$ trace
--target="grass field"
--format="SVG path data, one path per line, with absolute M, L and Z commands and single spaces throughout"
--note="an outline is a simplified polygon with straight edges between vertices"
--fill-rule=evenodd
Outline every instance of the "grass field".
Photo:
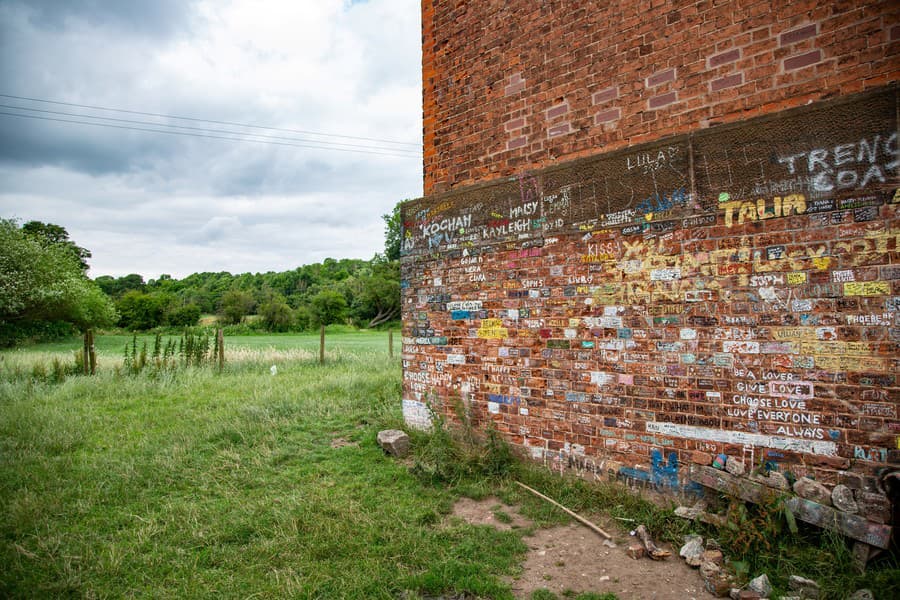
M 290 336 L 242 340 L 246 347 L 262 349 L 262 359 L 230 364 L 223 375 L 197 368 L 137 376 L 115 376 L 106 368 L 94 377 L 72 377 L 57 385 L 23 378 L 0 382 L 0 596 L 27 597 L 256 597 L 391 598 L 405 590 L 459 589 L 501 598 L 506 588 L 497 577 L 513 568 L 524 547 L 518 536 L 460 524 L 433 527 L 450 508 L 455 495 L 444 488 L 423 485 L 401 464 L 384 456 L 373 440 L 378 428 L 399 424 L 400 359 L 387 359 L 387 334 L 364 334 L 353 338 L 336 336 L 329 364 L 321 368 L 313 360 L 293 360 L 272 377 L 266 353 L 270 347 L 288 349 Z M 78 342 L 4 353 L 4 361 L 71 353 Z M 97 341 L 103 358 L 116 357 L 125 338 Z M 316 348 L 318 336 L 299 337 L 300 348 Z
M 565 520 L 557 510 L 516 491 L 499 456 L 460 452 L 439 435 L 414 434 L 415 458 L 411 466 L 385 456 L 374 442 L 378 429 L 401 426 L 399 349 L 388 359 L 386 333 L 332 333 L 328 334 L 326 365 L 318 366 L 318 335 L 286 335 L 227 338 L 227 366 L 221 375 L 210 367 L 187 367 L 126 375 L 115 372 L 130 336 L 97 336 L 101 367 L 95 377 L 68 377 L 58 384 L 32 375 L 35 364 L 54 359 L 71 362 L 80 340 L 0 352 L 0 597 L 415 598 L 444 592 L 490 598 L 512 597 L 501 577 L 516 573 L 526 550 L 521 531 L 500 532 L 447 518 L 460 493 L 477 498 L 491 492 L 525 505 L 524 512 L 540 525 Z M 603 509 L 614 516 L 639 520 L 671 542 L 691 526 L 615 486 L 586 486 L 536 469 L 514 466 L 516 476 L 581 512 Z M 758 559 L 780 586 L 790 573 L 804 573 L 829 583 L 836 596 L 865 584 L 877 590 L 898 590 L 895 561 L 863 578 L 848 571 L 849 551 L 835 555 L 836 545 L 819 548 L 815 544 L 776 546 Z

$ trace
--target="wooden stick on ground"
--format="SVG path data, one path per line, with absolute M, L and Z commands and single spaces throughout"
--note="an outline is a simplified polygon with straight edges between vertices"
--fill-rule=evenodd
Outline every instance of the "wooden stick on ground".
M 642 543 L 651 559 L 656 560 L 661 560 L 671 555 L 671 553 L 658 547 L 653 541 L 648 531 L 645 526 L 642 524 L 636 528 L 635 533 Z
M 537 496 L 559 508 L 578 521 L 602 536 L 607 539 L 611 539 L 613 537 L 596 525 L 567 508 L 550 498 L 544 495 L 530 487 L 515 480 L 516 484 Z

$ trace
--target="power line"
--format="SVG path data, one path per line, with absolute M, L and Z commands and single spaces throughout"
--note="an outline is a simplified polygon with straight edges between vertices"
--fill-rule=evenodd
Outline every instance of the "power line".
M 0 93 L 0 97 L 81 108 L 157 117 L 190 121 L 268 130 L 319 136 L 341 138 L 420 147 L 420 143 L 414 143 L 375 138 L 309 131 L 241 123 L 197 118 L 116 108 L 74 103 L 21 96 Z
M 338 147 L 351 148 L 357 148 L 380 151 L 384 150 L 405 155 L 418 156 L 422 152 L 397 148 L 389 148 L 373 145 L 353 144 L 341 142 L 336 142 L 251 133 L 218 129 L 196 127 L 184 125 L 176 125 L 147 121 L 90 115 L 84 114 L 33 108 L 0 103 L 0 107 L 9 109 L 72 117 L 75 117 L 140 125 L 147 125 L 171 128 L 176 130 L 181 129 L 206 133 L 221 134 L 240 136 L 250 141 L 261 141 L 252 138 L 262 138 L 266 140 L 277 140 L 321 144 L 320 148 L 338 149 Z
M 273 145 L 340 151 L 408 158 L 415 158 L 414 155 L 351 149 L 326 146 L 316 146 L 275 141 L 261 140 L 243 137 L 230 137 L 187 132 L 175 130 L 163 130 L 95 122 L 74 120 L 19 113 L 0 111 L 0 116 L 9 116 L 32 119 L 86 125 L 119 129 L 149 132 L 183 136 L 234 141 L 251 142 Z

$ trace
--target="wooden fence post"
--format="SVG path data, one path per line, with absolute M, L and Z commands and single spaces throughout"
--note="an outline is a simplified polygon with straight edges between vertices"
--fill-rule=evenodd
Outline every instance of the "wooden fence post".
M 325 351 L 325 325 L 320 325 L 320 340 L 319 363 L 324 365 Z
M 218 362 L 219 372 L 222 373 L 224 368 L 224 330 L 221 328 L 217 328 L 216 339 L 217 350 L 218 356 Z
M 88 330 L 89 342 L 89 367 L 90 375 L 95 375 L 97 362 L 96 351 L 94 343 L 94 337 L 93 330 Z
M 83 352 L 82 356 L 83 362 L 83 375 L 90 375 L 90 352 L 89 337 L 90 329 L 85 329 L 83 336 Z

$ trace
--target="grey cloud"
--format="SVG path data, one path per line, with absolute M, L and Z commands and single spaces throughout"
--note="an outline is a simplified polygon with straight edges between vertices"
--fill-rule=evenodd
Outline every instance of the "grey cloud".
M 235 217 L 216 216 L 208 220 L 200 229 L 197 233 L 197 238 L 193 242 L 207 242 L 218 241 L 227 235 L 235 232 L 241 228 L 241 223 L 239 219 Z
M 130 34 L 145 35 L 155 37 L 168 36 L 185 27 L 185 18 L 190 11 L 194 2 L 187 0 L 163 0 L 141 1 L 117 0 L 29 0 L 25 2 L 5 2 L 6 4 L 19 5 L 27 8 L 29 21 L 36 27 L 54 30 L 61 30 L 71 26 L 73 22 L 82 22 L 95 27 L 109 27 Z
M 282 270 L 325 258 L 368 257 L 382 249 L 383 215 L 399 200 L 421 194 L 421 160 L 110 129 L 0 116 L 0 214 L 61 223 L 78 243 L 93 251 L 92 274 L 170 273 L 177 277 L 206 270 L 253 271 Z M 201 23 L 190 5 L 175 0 L 140 2 L 86 0 L 26 2 L 0 1 L 0 93 L 176 115 L 393 139 L 418 136 L 420 109 L 408 92 L 418 88 L 418 30 L 407 22 L 418 18 L 410 0 L 402 8 L 382 8 L 383 0 L 343 8 L 335 27 L 341 31 L 327 64 L 308 68 L 299 57 L 296 66 L 311 79 L 298 86 L 280 86 L 279 74 L 246 83 L 229 79 L 227 70 L 206 69 L 204 60 L 246 59 L 212 23 Z M 341 39 L 353 42 L 346 47 L 363 54 L 341 56 Z M 76 109 L 31 103 L 32 107 L 79 113 Z M 136 115 L 104 113 L 119 118 L 150 119 Z M 398 26 L 410 39 L 398 45 Z M 222 50 L 224 56 L 207 54 L 208 47 Z M 180 122 L 225 129 L 229 126 Z M 206 85 L 191 85 L 196 76 Z
M 97 175 L 135 171 L 155 159 L 171 155 L 180 144 L 178 141 L 160 140 L 149 135 L 134 135 L 118 130 L 111 132 L 85 125 L 57 122 L 0 114 L 0 162 L 12 163 L 30 166 L 53 165 L 66 167 L 76 171 Z M 0 108 L 0 112 L 35 115 L 45 117 L 54 116 Z M 4 99 L 0 98 L 0 104 L 5 104 Z

